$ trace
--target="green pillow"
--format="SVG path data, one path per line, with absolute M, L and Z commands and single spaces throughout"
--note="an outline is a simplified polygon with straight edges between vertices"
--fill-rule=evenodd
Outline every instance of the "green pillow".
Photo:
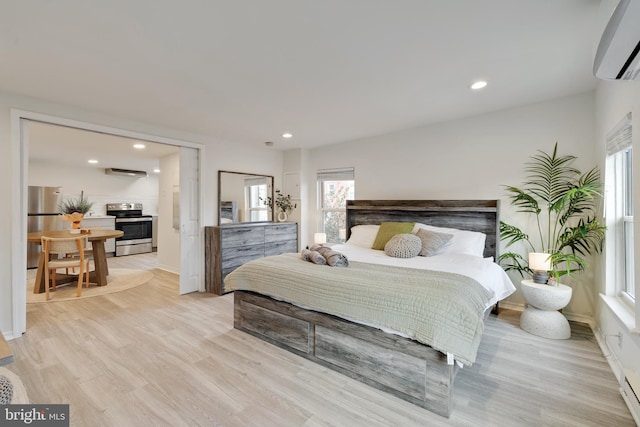
M 410 222 L 383 222 L 381 224 L 371 249 L 384 250 L 386 243 L 394 236 L 398 234 L 404 234 L 411 233 L 416 223 Z

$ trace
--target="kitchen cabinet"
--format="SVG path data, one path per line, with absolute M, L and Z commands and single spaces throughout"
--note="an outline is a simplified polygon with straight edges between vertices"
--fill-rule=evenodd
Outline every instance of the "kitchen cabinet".
M 92 229 L 96 228 L 100 229 L 104 229 L 115 230 L 115 216 L 85 216 L 80 224 L 82 228 Z M 108 253 L 115 253 L 115 238 L 105 240 L 105 251 L 108 255 Z M 91 244 L 89 241 L 88 249 L 91 249 Z

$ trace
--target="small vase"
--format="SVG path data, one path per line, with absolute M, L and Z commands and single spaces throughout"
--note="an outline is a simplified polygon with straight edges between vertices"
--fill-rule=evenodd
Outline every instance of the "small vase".
M 70 233 L 73 234 L 80 234 L 81 232 L 81 221 L 73 221 L 71 222 Z
M 79 213 L 74 213 L 72 214 L 61 215 L 61 219 L 64 221 L 67 221 L 71 223 L 70 225 L 69 232 L 72 234 L 81 234 L 81 222 L 84 216 L 83 214 Z
M 284 222 L 288 219 L 288 215 L 286 212 L 282 211 L 278 213 L 277 218 L 278 222 Z

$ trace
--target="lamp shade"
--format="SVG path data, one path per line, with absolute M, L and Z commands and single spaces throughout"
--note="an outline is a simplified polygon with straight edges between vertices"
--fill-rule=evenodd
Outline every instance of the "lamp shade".
M 315 233 L 314 236 L 314 243 L 318 244 L 322 244 L 326 243 L 326 234 L 324 233 Z
M 529 254 L 529 269 L 536 271 L 542 271 L 546 272 L 551 270 L 551 265 L 550 254 L 544 253 L 537 253 L 533 252 Z

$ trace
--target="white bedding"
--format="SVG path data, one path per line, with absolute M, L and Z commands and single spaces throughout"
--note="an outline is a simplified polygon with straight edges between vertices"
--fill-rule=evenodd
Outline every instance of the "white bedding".
M 511 295 L 516 289 L 510 279 L 501 267 L 492 261 L 494 259 L 456 253 L 436 255 L 431 257 L 397 258 L 387 256 L 384 251 L 370 249 L 348 243 L 341 245 L 334 245 L 332 249 L 345 254 L 349 260 L 369 263 L 389 265 L 410 268 L 434 270 L 461 274 L 472 278 L 494 294 L 486 308 L 493 306 L 497 302 Z

